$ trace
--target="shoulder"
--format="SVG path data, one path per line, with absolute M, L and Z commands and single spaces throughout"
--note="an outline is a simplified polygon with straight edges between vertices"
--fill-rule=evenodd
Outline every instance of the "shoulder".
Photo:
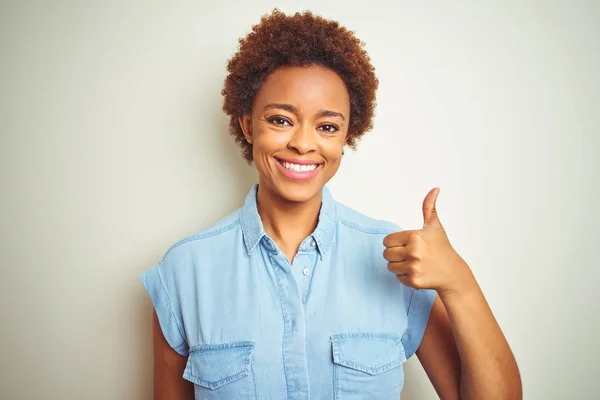
M 240 241 L 239 236 L 239 221 L 240 209 L 196 233 L 183 238 L 171 246 L 164 254 L 160 262 L 142 274 L 142 279 L 147 288 L 158 287 L 157 292 L 161 291 L 160 286 L 169 293 L 173 300 L 183 293 L 193 293 L 201 269 L 203 277 L 213 269 L 218 267 L 214 260 L 223 260 L 224 255 L 236 254 L 232 250 Z
M 401 227 L 389 221 L 372 218 L 345 205 L 338 202 L 336 205 L 337 207 L 338 220 L 342 229 L 347 229 L 356 234 L 369 235 L 385 235 L 402 230 Z
M 240 224 L 239 219 L 241 209 L 238 209 L 215 223 L 193 234 L 183 238 L 172 245 L 165 253 L 160 264 L 166 265 L 176 263 L 176 261 L 204 254 L 211 249 L 217 249 L 221 246 L 231 242 L 231 238 L 236 235 Z

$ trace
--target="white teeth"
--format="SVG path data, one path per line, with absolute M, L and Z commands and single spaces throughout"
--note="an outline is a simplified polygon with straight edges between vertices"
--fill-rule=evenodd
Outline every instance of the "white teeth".
M 307 165 L 303 165 L 295 164 L 287 162 L 282 162 L 283 165 L 286 169 L 291 170 L 297 172 L 309 172 L 315 170 L 318 166 L 318 164 Z

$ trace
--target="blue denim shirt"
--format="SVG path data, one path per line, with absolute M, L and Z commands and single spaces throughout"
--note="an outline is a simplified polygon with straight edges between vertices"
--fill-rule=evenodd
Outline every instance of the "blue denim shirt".
M 177 243 L 168 250 L 160 263 L 142 275 L 142 281 L 152 300 L 165 338 L 173 349 L 188 359 L 183 378 L 195 383 L 195 399 L 399 399 L 403 381 L 403 363 L 414 354 L 422 338 L 435 295 L 434 291 L 412 289 L 402 285 L 388 269 L 383 254 L 383 237 L 401 229 L 388 222 L 371 219 L 333 200 L 328 189 L 324 187 L 318 225 L 312 235 L 304 240 L 291 264 L 265 232 L 257 210 L 255 185 L 248 195 L 244 206 L 212 226 Z

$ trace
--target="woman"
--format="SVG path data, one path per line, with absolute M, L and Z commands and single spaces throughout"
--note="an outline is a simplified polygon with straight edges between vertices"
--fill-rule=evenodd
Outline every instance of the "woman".
M 371 219 L 334 201 L 325 185 L 339 169 L 344 146 L 354 147 L 358 139 L 371 128 L 378 81 L 361 42 L 337 23 L 306 13 L 287 16 L 277 10 L 264 18 L 240 44 L 239 52 L 230 60 L 224 88 L 224 110 L 231 118 L 230 130 L 246 158 L 259 171 L 259 181 L 248 194 L 244 206 L 212 226 L 175 244 L 158 264 L 141 277 L 154 305 L 154 399 L 203 399 L 399 399 L 403 381 L 402 364 L 416 352 L 440 398 L 515 399 L 521 397 L 521 384 L 516 362 L 467 264 L 450 245 L 434 206 L 439 190 L 433 189 L 423 202 L 424 225 L 422 230 L 404 231 L 391 223 Z

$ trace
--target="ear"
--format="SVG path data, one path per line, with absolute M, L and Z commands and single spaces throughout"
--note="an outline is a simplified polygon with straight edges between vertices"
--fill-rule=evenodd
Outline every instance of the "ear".
M 344 141 L 344 145 L 347 145 L 348 144 L 348 140 L 349 140 L 352 135 L 353 137 L 353 132 L 349 129 L 346 133 L 346 135 Z
M 252 125 L 251 116 L 249 115 L 238 116 L 238 121 L 245 137 L 247 142 L 251 144 L 253 139 L 252 134 Z

